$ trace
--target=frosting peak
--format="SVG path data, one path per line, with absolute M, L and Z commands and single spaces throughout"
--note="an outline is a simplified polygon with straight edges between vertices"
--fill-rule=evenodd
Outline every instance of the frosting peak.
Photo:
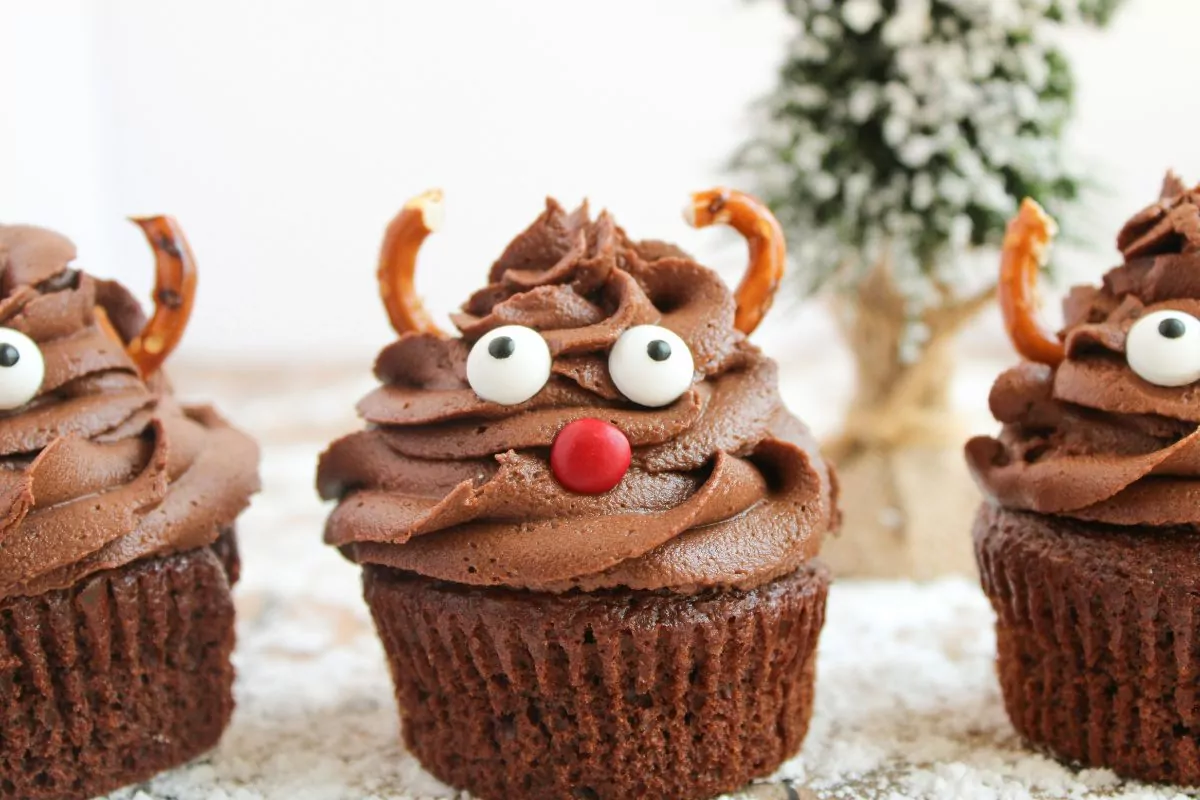
M 1001 375 L 991 390 L 990 406 L 1003 429 L 998 438 L 978 437 L 967 444 L 967 458 L 978 483 L 990 498 L 1003 506 L 1123 525 L 1176 525 L 1200 523 L 1200 432 L 1200 385 L 1186 375 L 1180 380 L 1158 380 L 1141 365 L 1164 361 L 1167 371 L 1179 371 L 1182 361 L 1195 360 L 1196 376 L 1200 373 L 1200 187 L 1188 189 L 1173 172 L 1168 174 L 1159 200 L 1133 216 L 1116 239 L 1124 262 L 1108 272 L 1099 286 L 1075 286 L 1064 301 L 1063 360 L 1055 366 L 1027 362 Z M 1140 338 L 1130 335 L 1140 321 L 1152 325 Z M 1195 356 L 1186 349 L 1195 338 Z
M 1127 222 L 1118 235 L 1117 246 L 1127 261 L 1144 256 L 1173 253 L 1178 254 L 1200 252 L 1200 186 L 1188 188 L 1175 172 L 1168 172 L 1164 180 L 1159 200 L 1139 212 Z
M 0 414 L 0 597 L 30 595 L 70 585 L 86 575 L 141 559 L 211 544 L 245 506 L 258 485 L 256 446 L 206 407 L 180 407 L 160 374 L 144 380 L 125 349 L 146 322 L 137 301 L 117 283 L 98 280 L 69 266 L 76 248 L 59 234 L 29 226 L 0 226 L 0 326 L 21 332 L 37 343 L 46 368 L 40 391 L 27 405 Z
M 606 212 L 592 220 L 585 205 L 569 212 L 550 199 L 543 214 L 509 244 L 488 272 L 488 285 L 471 295 L 453 320 L 460 337 L 410 331 L 382 351 L 375 366 L 381 385 L 358 404 L 368 429 L 336 441 L 322 457 L 316 481 L 322 497 L 340 501 L 327 523 L 326 540 L 356 562 L 377 563 L 447 581 L 551 591 L 623 587 L 691 592 L 712 586 L 752 586 L 789 572 L 814 555 L 836 516 L 831 476 L 807 430 L 785 410 L 778 395 L 775 367 L 734 325 L 735 299 L 718 276 L 670 244 L 632 241 Z M 621 394 L 608 371 L 609 353 L 622 334 L 638 325 L 658 325 L 678 335 L 692 353 L 695 375 L 679 399 L 658 409 L 639 406 Z M 472 344 L 501 326 L 520 325 L 538 332 L 551 353 L 550 377 L 543 388 L 525 402 L 505 406 L 482 398 L 469 385 L 466 366 Z M 558 484 L 549 465 L 549 450 L 565 424 L 593 417 L 616 426 L 632 446 L 631 466 L 614 489 L 598 495 L 572 493 Z

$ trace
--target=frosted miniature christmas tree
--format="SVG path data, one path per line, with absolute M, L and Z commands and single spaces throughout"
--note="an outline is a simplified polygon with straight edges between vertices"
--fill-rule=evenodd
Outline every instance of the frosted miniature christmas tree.
M 993 289 L 963 258 L 971 249 L 998 243 L 1021 198 L 1031 196 L 1058 215 L 1079 196 L 1084 180 L 1061 139 L 1072 112 L 1075 78 L 1054 36 L 1064 25 L 1106 24 L 1120 0 L 787 0 L 787 11 L 798 23 L 773 93 L 762 102 L 756 137 L 736 156 L 735 167 L 751 174 L 755 190 L 770 204 L 789 235 L 798 290 L 807 294 L 826 287 L 833 288 L 840 319 L 856 358 L 858 390 L 840 436 L 827 447 L 843 473 L 848 511 L 844 536 L 830 550 L 841 571 L 878 574 L 923 574 L 969 568 L 969 513 L 977 498 L 964 476 L 958 449 L 961 433 L 947 409 L 953 335 L 992 299 Z M 942 549 L 944 564 L 931 555 L 925 536 L 954 536 L 962 541 Z M 964 494 L 961 514 L 949 495 Z

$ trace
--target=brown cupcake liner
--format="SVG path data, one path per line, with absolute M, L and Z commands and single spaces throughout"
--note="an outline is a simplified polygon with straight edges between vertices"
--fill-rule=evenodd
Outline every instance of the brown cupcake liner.
M 1067 762 L 1111 769 L 1124 776 L 1147 781 L 1200 785 L 1200 637 L 1196 636 L 1199 617 L 1200 533 L 1188 530 L 1133 530 L 984 506 L 975 522 L 974 537 L 983 586 L 997 614 L 997 669 L 1006 708 L 1014 727 L 1029 743 Z
M 227 724 L 233 710 L 231 653 L 234 641 L 234 615 L 227 570 L 237 571 L 233 529 L 222 533 L 220 555 L 215 547 L 141 561 L 83 579 L 74 586 L 30 597 L 15 597 L 0 601 L 0 799 L 71 800 L 94 797 L 183 763 L 213 747 Z
M 484 799 L 549 798 L 675 800 L 712 797 L 770 773 L 799 750 L 811 717 L 817 640 L 823 623 L 829 576 L 824 567 L 812 564 L 756 590 L 716 592 L 691 597 L 628 591 L 559 595 L 454 586 L 367 564 L 364 570 L 364 589 L 391 666 L 407 746 L 436 777 Z

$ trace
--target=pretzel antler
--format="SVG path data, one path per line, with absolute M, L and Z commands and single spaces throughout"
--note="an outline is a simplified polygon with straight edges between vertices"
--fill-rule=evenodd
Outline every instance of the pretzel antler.
M 412 332 L 438 334 L 442 333 L 425 308 L 415 290 L 414 276 L 418 251 L 428 234 L 437 230 L 442 220 L 442 191 L 434 188 L 408 201 L 388 226 L 381 250 L 378 272 L 380 293 L 393 328 L 400 334 Z
M 198 278 L 194 257 L 179 224 L 170 215 L 130 219 L 141 228 L 156 256 L 156 278 L 153 296 L 155 308 L 154 313 L 139 335 L 128 344 L 127 350 L 144 379 L 154 374 L 182 339 L 193 308 Z
M 1009 222 L 1004 239 L 998 291 L 999 301 L 1007 331 L 1016 350 L 1026 359 L 1052 366 L 1058 365 L 1066 357 L 1063 344 L 1054 333 L 1046 329 L 1038 319 L 1037 279 L 1039 270 L 1045 261 L 1048 245 L 1057 231 L 1057 225 L 1035 200 L 1027 198 L 1022 202 L 1018 215 Z
M 746 237 L 749 250 L 749 266 L 735 293 L 736 302 L 735 327 L 747 335 L 754 331 L 770 308 L 784 271 L 786 259 L 786 242 L 779 223 L 767 207 L 757 199 L 740 191 L 722 188 L 694 193 L 684 212 L 685 220 L 694 227 L 700 228 L 715 224 L 727 224 Z

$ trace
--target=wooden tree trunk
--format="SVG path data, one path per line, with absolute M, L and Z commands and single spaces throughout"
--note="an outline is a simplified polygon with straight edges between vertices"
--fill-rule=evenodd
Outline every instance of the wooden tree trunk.
M 919 316 L 928 336 L 919 347 L 903 348 L 903 337 L 914 323 L 887 263 L 882 261 L 851 295 L 840 299 L 838 316 L 856 359 L 857 389 L 841 433 L 824 447 L 838 469 L 844 518 L 842 533 L 826 543 L 822 556 L 840 575 L 927 578 L 945 574 L 974 572 L 970 527 L 980 497 L 966 469 L 962 451 L 966 429 L 949 405 L 949 390 L 954 368 L 954 338 L 960 327 L 991 300 L 992 289 L 964 299 L 954 299 L 948 289 L 941 290 L 942 303 Z M 911 348 L 913 359 L 902 357 Z

